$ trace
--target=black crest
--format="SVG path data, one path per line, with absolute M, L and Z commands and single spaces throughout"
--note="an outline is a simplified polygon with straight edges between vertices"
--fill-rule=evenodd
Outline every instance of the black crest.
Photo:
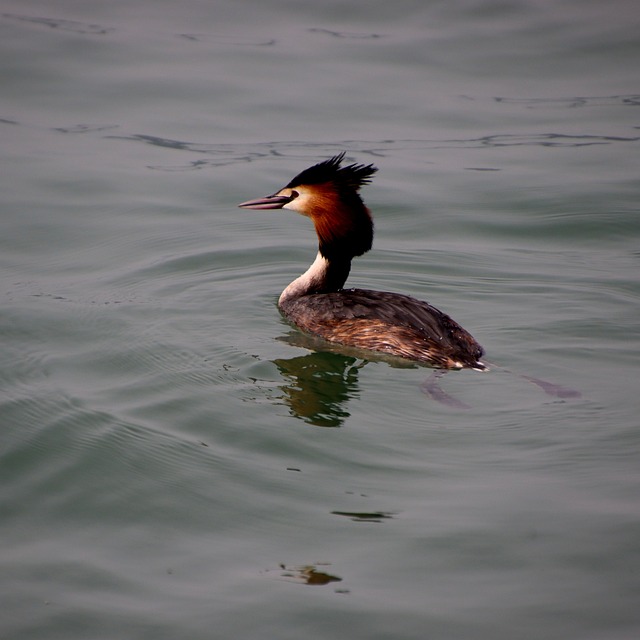
M 341 164 L 345 155 L 345 151 L 332 158 L 317 164 L 301 172 L 288 183 L 287 188 L 293 188 L 300 185 L 309 185 L 333 182 L 336 186 L 357 191 L 364 185 L 371 182 L 371 178 L 378 168 L 373 165 L 353 164 L 342 167 Z

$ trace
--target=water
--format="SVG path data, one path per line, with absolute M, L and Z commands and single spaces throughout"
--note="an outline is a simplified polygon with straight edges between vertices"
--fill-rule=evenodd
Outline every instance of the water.
M 0 20 L 3 68 L 0 119 L 2 150 L 0 482 L 0 637 L 7 638 L 489 638 L 628 639 L 640 633 L 640 509 L 638 389 L 640 291 L 638 9 L 633 1 L 320 3 L 254 2 L 7 2 Z M 363 195 L 376 216 L 376 249 L 355 263 L 350 284 L 405 292 L 432 301 L 472 332 L 499 366 L 486 375 L 467 371 L 443 377 L 440 387 L 468 410 L 437 403 L 419 391 L 429 370 L 398 367 L 308 345 L 282 321 L 274 304 L 282 288 L 308 265 L 315 252 L 308 221 L 282 212 L 240 211 L 236 203 L 275 191 L 304 167 L 344 150 L 352 161 L 375 162 L 381 170 Z M 552 397 L 520 376 L 541 378 L 579 392 L 580 397 Z

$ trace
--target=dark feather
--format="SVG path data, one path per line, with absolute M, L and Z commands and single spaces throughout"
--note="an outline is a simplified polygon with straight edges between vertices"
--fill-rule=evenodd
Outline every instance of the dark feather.
M 301 185 L 312 185 L 333 182 L 339 190 L 346 189 L 359 190 L 362 186 L 371 182 L 371 178 L 378 168 L 373 165 L 353 164 L 340 167 L 346 153 L 342 152 L 328 160 L 324 161 L 304 170 L 290 181 L 286 186 L 291 189 Z
M 471 335 L 447 315 L 428 303 L 402 294 L 356 289 L 348 289 L 329 293 L 307 295 L 285 302 L 282 306 L 282 312 L 290 321 L 309 332 L 334 342 L 361 347 L 419 361 L 427 362 L 446 368 L 457 368 L 461 365 L 480 369 L 485 368 L 479 361 L 484 351 Z

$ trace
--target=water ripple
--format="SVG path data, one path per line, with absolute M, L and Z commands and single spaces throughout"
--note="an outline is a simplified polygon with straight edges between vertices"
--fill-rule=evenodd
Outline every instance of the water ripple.
M 324 156 L 329 157 L 342 150 L 352 154 L 382 157 L 392 152 L 418 150 L 472 149 L 491 148 L 522 147 L 578 148 L 597 145 L 625 145 L 640 142 L 640 136 L 611 135 L 588 133 L 563 133 L 556 130 L 537 133 L 491 133 L 478 137 L 461 138 L 385 139 L 376 140 L 356 139 L 321 142 L 302 140 L 279 140 L 245 143 L 204 143 L 139 133 L 111 133 L 101 136 L 105 139 L 139 143 L 173 151 L 187 152 L 199 156 L 180 163 L 167 163 L 148 165 L 149 169 L 166 172 L 188 171 L 250 163 L 270 157 L 286 157 L 316 160 Z M 552 106 L 600 106 L 611 104 L 638 106 L 640 102 L 640 95 L 627 95 L 585 99 L 580 98 L 551 101 Z M 50 128 L 50 130 L 66 135 L 79 133 L 101 135 L 106 131 L 117 129 L 120 125 L 110 124 L 73 123 L 68 125 Z M 543 99 L 523 99 L 495 98 L 498 102 L 518 104 L 535 108 L 550 104 Z M 40 126 L 12 119 L 0 119 L 0 124 L 8 124 L 32 128 Z
M 101 36 L 117 32 L 118 28 L 105 26 L 95 23 L 57 18 L 41 17 L 10 13 L 2 13 L 1 17 L 8 20 L 26 23 L 31 26 L 38 27 L 45 27 L 80 35 Z M 190 42 L 212 42 L 228 46 L 271 46 L 276 44 L 276 40 L 272 38 L 263 39 L 259 38 L 248 39 L 239 35 L 216 34 L 179 33 L 174 36 Z M 345 37 L 357 37 L 359 36 L 347 35 Z
M 96 24 L 78 21 L 55 18 L 47 18 L 7 13 L 3 13 L 2 17 L 6 19 L 25 22 L 37 26 L 44 26 L 52 29 L 56 29 L 84 35 L 105 35 L 116 30 L 111 27 L 106 27 Z
M 468 149 L 530 146 L 574 148 L 588 146 L 633 143 L 640 141 L 640 136 L 619 136 L 588 134 L 565 134 L 554 132 L 529 134 L 489 134 L 485 136 L 459 139 L 369 140 L 351 140 L 332 143 L 300 141 L 274 141 L 249 144 L 216 144 L 196 143 L 141 134 L 114 136 L 106 137 L 147 144 L 174 150 L 186 151 L 213 158 L 201 158 L 176 165 L 149 165 L 150 169 L 165 171 L 182 171 L 247 163 L 268 157 L 278 156 L 318 158 L 324 155 L 330 156 L 341 150 L 348 152 L 381 157 L 392 151 L 450 149 Z
M 520 98 L 498 97 L 494 98 L 495 102 L 508 104 L 519 105 L 532 109 L 541 108 L 569 108 L 586 107 L 619 106 L 640 106 L 640 94 L 625 94 L 621 95 L 578 97 L 552 98 Z

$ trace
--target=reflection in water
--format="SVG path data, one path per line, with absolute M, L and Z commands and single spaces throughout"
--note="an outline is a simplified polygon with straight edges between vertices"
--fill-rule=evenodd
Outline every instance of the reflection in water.
M 336 511 L 332 511 L 332 515 L 338 515 L 350 518 L 353 522 L 370 522 L 379 523 L 386 519 L 393 518 L 393 514 L 388 512 L 383 512 L 379 511 L 375 512 L 356 512 Z
M 284 402 L 288 405 L 293 415 L 302 419 L 310 424 L 327 427 L 339 427 L 350 414 L 344 407 L 348 399 L 358 394 L 358 370 L 366 363 L 354 357 L 326 351 L 313 353 L 289 359 L 275 359 L 274 363 L 287 383 L 282 386 Z
M 471 407 L 458 399 L 451 396 L 441 388 L 439 381 L 443 375 L 449 372 L 442 370 L 434 370 L 429 376 L 420 386 L 420 390 L 427 395 L 438 402 L 452 408 L 469 410 Z
M 294 330 L 280 339 L 290 344 L 312 350 L 310 354 L 289 359 L 278 359 L 274 361 L 280 372 L 289 383 L 282 386 L 284 402 L 289 406 L 292 414 L 316 426 L 339 427 L 350 414 L 344 407 L 349 398 L 356 396 L 358 392 L 358 370 L 371 361 L 381 361 L 397 368 L 418 368 L 418 363 L 379 353 L 369 352 L 343 345 L 333 345 L 320 338 L 307 335 Z M 447 394 L 439 385 L 439 380 L 444 372 L 436 369 L 419 388 L 437 402 L 456 409 L 469 409 L 467 405 Z
M 370 361 L 384 362 L 395 368 L 420 368 L 417 363 L 400 358 L 331 343 L 294 330 L 279 339 L 290 344 L 312 350 L 310 354 L 289 359 L 277 359 L 273 361 L 287 383 L 282 386 L 284 404 L 288 405 L 293 415 L 315 426 L 339 427 L 350 414 L 345 408 L 347 401 L 359 394 L 358 371 Z M 455 375 L 459 372 L 436 369 L 432 371 L 419 386 L 420 390 L 432 400 L 447 407 L 458 410 L 470 410 L 470 406 L 449 394 L 441 387 L 440 382 L 444 375 Z M 565 386 L 534 377 L 514 372 L 490 362 L 491 369 L 498 369 L 534 384 L 548 395 L 561 399 L 581 398 L 580 392 Z
M 342 578 L 328 574 L 324 571 L 319 571 L 316 566 L 325 563 L 318 563 L 315 565 L 310 565 L 294 567 L 288 567 L 283 564 L 279 566 L 283 571 L 281 576 L 303 584 L 312 585 L 325 585 L 334 582 L 341 582 Z

